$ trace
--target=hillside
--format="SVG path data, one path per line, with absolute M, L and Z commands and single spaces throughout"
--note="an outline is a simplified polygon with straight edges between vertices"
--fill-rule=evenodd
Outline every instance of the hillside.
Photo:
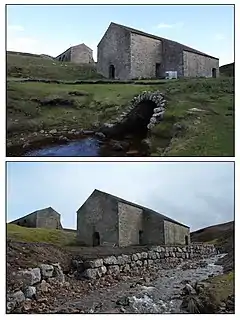
M 220 66 L 219 70 L 221 75 L 230 77 L 234 77 L 235 75 L 235 64 L 234 62 L 229 64 L 228 64 L 221 66 Z
M 103 77 L 97 73 L 95 65 L 84 65 L 76 64 L 68 62 L 60 62 L 47 55 L 38 55 L 25 53 L 7 52 L 7 78 L 24 78 L 43 79 L 64 80 L 69 81 L 73 80 L 94 79 L 98 79 Z
M 191 233 L 191 242 L 210 242 L 215 244 L 219 248 L 220 252 L 229 253 L 224 257 L 219 261 L 219 264 L 222 264 L 225 272 L 230 271 L 234 269 L 234 235 L 235 231 L 234 221 L 229 222 L 204 228 Z

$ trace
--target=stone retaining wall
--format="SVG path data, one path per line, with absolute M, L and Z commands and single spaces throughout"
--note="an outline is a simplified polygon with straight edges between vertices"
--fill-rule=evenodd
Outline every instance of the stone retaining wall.
M 183 262 L 188 259 L 201 259 L 217 253 L 214 245 L 208 244 L 202 245 L 191 245 L 182 247 L 176 246 L 171 246 L 167 247 L 157 246 L 153 247 L 148 251 L 135 253 L 130 255 L 123 254 L 118 256 L 109 256 L 92 260 L 83 261 L 77 259 L 72 261 L 73 267 L 77 272 L 79 278 L 94 279 L 100 278 L 106 274 L 115 275 L 122 273 L 128 273 L 131 271 L 137 272 L 141 269 L 147 269 L 160 266 L 164 264 L 173 264 L 175 265 Z

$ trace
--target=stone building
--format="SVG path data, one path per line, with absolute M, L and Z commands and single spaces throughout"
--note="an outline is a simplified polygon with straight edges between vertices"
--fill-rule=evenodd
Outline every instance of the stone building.
M 111 23 L 98 45 L 97 62 L 97 72 L 108 78 L 125 79 L 150 78 L 164 78 L 169 77 L 169 74 L 175 74 L 177 78 L 184 77 L 218 77 L 219 73 L 219 59 L 206 54 L 176 42 L 153 35 L 128 27 L 120 25 L 115 23 Z
M 40 210 L 35 211 L 11 222 L 10 223 L 25 227 L 36 228 L 59 229 L 63 229 L 60 221 L 60 214 L 53 209 L 52 207 L 48 207 Z
M 189 227 L 182 224 L 152 210 L 98 190 L 95 190 L 77 212 L 77 237 L 79 244 L 91 246 L 102 245 L 114 245 L 122 247 L 126 246 L 135 245 L 160 244 L 168 245 L 173 244 L 188 244 L 190 239 L 190 234 Z
M 60 61 L 77 63 L 78 64 L 94 64 L 93 54 L 93 50 L 87 46 L 83 43 L 75 46 L 73 46 L 71 47 L 64 52 L 57 56 L 56 59 Z

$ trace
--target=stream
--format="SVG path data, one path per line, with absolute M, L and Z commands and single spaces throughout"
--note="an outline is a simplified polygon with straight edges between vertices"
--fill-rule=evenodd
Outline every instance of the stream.
M 215 255 L 217 256 L 201 260 L 206 263 L 206 264 L 193 269 L 188 269 L 184 270 L 181 265 L 173 269 L 166 270 L 162 269 L 157 271 L 157 276 L 153 279 L 149 278 L 149 282 L 142 284 L 143 283 L 137 284 L 139 278 L 131 278 L 125 281 L 121 281 L 113 287 L 96 290 L 76 301 L 68 301 L 64 303 L 53 312 L 57 312 L 73 308 L 78 308 L 84 310 L 85 313 L 163 313 L 184 313 L 180 308 L 182 301 L 180 294 L 181 291 L 185 285 L 184 281 L 195 282 L 205 280 L 210 276 L 222 274 L 222 266 L 214 264 L 218 259 L 225 255 Z

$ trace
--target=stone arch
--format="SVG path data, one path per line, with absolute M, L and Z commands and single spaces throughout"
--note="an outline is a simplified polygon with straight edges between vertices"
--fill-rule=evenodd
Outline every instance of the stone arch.
M 151 129 L 163 119 L 164 111 L 165 113 L 166 101 L 162 93 L 158 91 L 154 92 L 150 92 L 144 91 L 139 95 L 135 97 L 130 101 L 130 105 L 128 109 L 118 118 L 113 123 L 105 125 L 105 130 L 101 130 L 106 133 L 104 134 L 122 135 L 123 133 L 127 133 L 145 130 Z

